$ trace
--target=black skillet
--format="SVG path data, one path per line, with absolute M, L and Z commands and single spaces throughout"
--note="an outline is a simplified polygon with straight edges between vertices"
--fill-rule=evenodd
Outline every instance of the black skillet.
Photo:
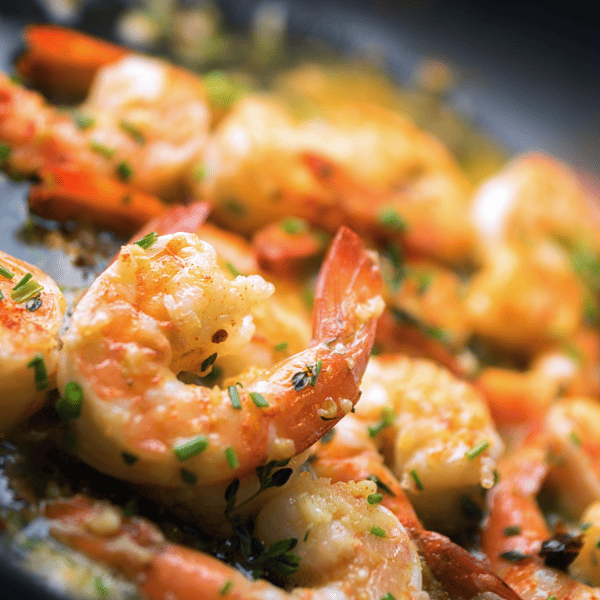
M 407 81 L 418 60 L 426 56 L 449 59 L 466 78 L 450 101 L 460 110 L 468 110 L 471 116 L 513 153 L 533 149 L 546 151 L 569 162 L 596 186 L 600 175 L 600 26 L 592 3 L 574 2 L 555 5 L 544 3 L 503 3 L 486 0 L 478 2 L 466 0 L 423 0 L 355 2 L 304 0 L 283 0 L 279 3 L 287 10 L 289 30 L 292 36 L 318 38 L 345 52 L 375 43 L 382 50 L 389 70 L 400 81 Z M 25 23 L 52 21 L 42 1 L 0 0 L 0 70 L 10 70 L 13 59 L 20 49 L 20 32 Z M 70 600 L 67 596 L 52 589 L 36 577 L 22 571 L 0 545 L 0 600 Z M 80 17 L 66 24 L 103 37 L 112 37 L 115 19 L 127 2 L 123 0 L 85 0 Z M 1 224 L 25 218 L 27 185 L 0 181 L 0 248 L 10 252 L 13 248 L 14 226 Z M 243 29 L 260 3 L 256 0 L 220 0 L 219 4 L 232 27 Z M 36 262 L 25 247 L 19 245 L 14 253 L 26 260 Z M 52 260 L 42 267 L 52 275 Z

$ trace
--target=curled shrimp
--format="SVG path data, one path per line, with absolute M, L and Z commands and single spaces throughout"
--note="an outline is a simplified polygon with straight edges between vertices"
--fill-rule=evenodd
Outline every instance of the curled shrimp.
M 188 385 L 176 378 L 181 370 L 207 373 L 219 354 L 234 353 L 250 340 L 254 328 L 248 315 L 251 306 L 268 297 L 273 288 L 258 276 L 238 277 L 230 281 L 216 267 L 214 250 L 191 233 L 160 237 L 147 250 L 136 244 L 124 247 L 115 263 L 96 280 L 74 312 L 70 328 L 65 335 L 58 379 L 62 394 L 74 394 L 82 414 L 73 420 L 77 455 L 103 472 L 137 483 L 176 487 L 225 483 L 269 461 L 287 459 L 307 448 L 353 407 L 360 394 L 359 385 L 373 341 L 376 318 L 382 310 L 379 270 L 375 261 L 352 231 L 343 228 L 333 243 L 321 272 L 316 292 L 312 347 L 279 363 L 265 373 L 251 367 L 225 389 Z
M 56 283 L 38 268 L 0 251 L 0 433 L 4 433 L 20 421 L 40 408 L 49 390 L 55 388 L 59 348 L 58 334 L 66 308 L 66 302 Z
M 387 509 L 367 503 L 367 497 L 376 487 L 373 482 L 331 484 L 322 479 L 314 481 L 305 472 L 293 485 L 266 505 L 258 516 L 255 534 L 266 547 L 273 548 L 276 542 L 289 541 L 299 562 L 299 570 L 285 580 L 291 590 L 285 591 L 263 580 L 252 581 L 231 567 L 207 554 L 167 542 L 156 528 L 141 518 L 124 517 L 116 508 L 101 502 L 92 503 L 82 497 L 52 502 L 46 508 L 50 529 L 55 536 L 88 555 L 113 567 L 129 578 L 140 582 L 140 587 L 151 600 L 192 600 L 201 597 L 208 600 L 220 598 L 267 600 L 340 598 L 377 600 L 387 596 L 417 600 L 427 597 L 422 591 L 421 566 L 416 549 L 398 520 Z

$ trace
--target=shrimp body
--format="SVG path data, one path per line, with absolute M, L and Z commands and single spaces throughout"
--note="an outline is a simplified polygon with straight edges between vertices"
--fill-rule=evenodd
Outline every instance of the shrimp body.
M 0 276 L 0 291 L 2 298 L 0 302 L 0 433 L 7 431 L 19 421 L 36 411 L 41 405 L 49 390 L 55 388 L 59 348 L 58 334 L 66 307 L 66 302 L 56 283 L 51 278 L 36 267 L 0 251 L 0 265 L 4 270 Z M 29 272 L 32 276 L 29 283 L 25 282 L 20 289 L 35 282 L 44 287 L 26 302 L 20 299 L 18 284 Z
M 255 370 L 239 375 L 244 387 L 212 388 L 183 383 L 176 378 L 180 370 L 206 373 L 218 355 L 234 353 L 250 340 L 254 327 L 248 315 L 251 306 L 267 298 L 273 287 L 258 276 L 226 278 L 217 270 L 214 250 L 189 233 L 162 237 L 146 250 L 134 244 L 123 248 L 116 262 L 94 283 L 74 313 L 59 366 L 59 384 L 61 391 L 74 381 L 82 391 L 81 416 L 74 421 L 77 438 L 76 452 L 87 462 L 106 473 L 138 483 L 181 486 L 186 482 L 208 485 L 233 479 L 268 461 L 293 457 L 316 440 L 353 406 L 359 395 L 358 387 L 374 336 L 375 320 L 381 310 L 379 269 L 350 230 L 341 231 L 325 264 L 317 292 L 313 346 L 263 372 Z M 196 450 L 182 461 L 180 447 L 191 444 Z
M 422 592 L 421 565 L 414 545 L 397 519 L 387 509 L 367 503 L 367 496 L 375 490 L 374 482 L 358 484 L 332 484 L 323 479 L 314 481 L 305 473 L 280 496 L 267 503 L 257 519 L 255 534 L 268 548 L 273 542 L 293 538 L 299 541 L 293 552 L 300 557 L 300 569 L 286 580 L 289 592 L 263 581 L 251 581 L 233 568 L 206 554 L 167 542 L 153 526 L 139 518 L 126 518 L 107 503 L 90 503 L 81 497 L 49 504 L 46 511 L 52 533 L 67 543 L 112 566 L 130 578 L 140 581 L 142 590 L 153 600 L 190 600 L 198 598 L 215 599 L 223 597 L 260 600 L 379 599 L 390 593 L 395 598 L 426 599 L 427 595 Z
M 427 523 L 435 523 L 438 528 L 453 528 L 460 520 L 460 497 L 478 489 L 480 485 L 488 488 L 493 485 L 495 464 L 504 446 L 494 426 L 485 402 L 479 393 L 467 383 L 457 379 L 448 371 L 427 360 L 413 359 L 399 355 L 385 355 L 372 358 L 363 379 L 363 395 L 356 409 L 356 416 L 363 421 L 365 430 L 370 432 L 379 446 L 392 470 L 408 493 L 417 511 Z M 473 451 L 479 447 L 481 452 Z

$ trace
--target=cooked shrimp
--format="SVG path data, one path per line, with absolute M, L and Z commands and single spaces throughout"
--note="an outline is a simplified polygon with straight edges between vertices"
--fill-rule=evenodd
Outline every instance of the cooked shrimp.
M 399 482 L 386 465 L 374 439 L 365 426 L 364 421 L 354 414 L 350 414 L 340 421 L 327 438 L 323 438 L 313 449 L 314 455 L 310 465 L 319 476 L 328 477 L 335 481 L 354 481 L 371 480 L 379 483 L 382 494 L 371 496 L 371 502 L 380 502 L 396 516 L 404 526 L 436 578 L 451 595 L 469 600 L 484 592 L 492 592 L 508 600 L 515 600 L 519 597 L 496 576 L 489 569 L 486 565 L 443 535 L 424 529 Z M 436 584 L 427 568 L 424 572 L 424 584 L 427 591 Z
M 574 561 L 569 566 L 569 571 L 572 576 L 579 580 L 592 586 L 600 587 L 600 502 L 596 502 L 587 507 L 581 518 L 582 527 L 581 536 L 582 545 Z
M 477 192 L 473 200 L 472 213 L 473 219 L 483 244 L 493 246 L 503 241 L 516 240 L 534 242 L 546 239 L 559 239 L 572 247 L 590 243 L 592 249 L 598 249 L 600 222 L 597 210 L 578 176 L 564 164 L 553 158 L 542 154 L 526 154 L 511 161 L 502 172 L 485 183 Z
M 376 322 L 383 303 L 379 295 L 381 282 L 377 264 L 352 232 L 342 229 L 330 249 L 317 287 L 312 348 L 282 361 L 266 372 L 251 367 L 226 389 L 187 385 L 176 378 L 181 370 L 206 373 L 218 356 L 234 353 L 250 340 L 254 328 L 248 315 L 250 308 L 270 295 L 273 287 L 258 276 L 237 277 L 231 282 L 217 269 L 214 250 L 190 233 L 160 237 L 148 250 L 134 244 L 123 248 L 116 262 L 91 286 L 74 313 L 59 366 L 59 389 L 81 401 L 81 416 L 73 421 L 77 433 L 76 454 L 101 471 L 133 482 L 183 488 L 182 494 L 198 505 L 198 495 L 190 491 L 196 485 L 225 484 L 237 476 L 243 476 L 270 460 L 288 459 L 308 447 L 353 407 L 360 394 L 358 387 L 368 359 Z
M 59 347 L 58 334 L 66 308 L 66 302 L 56 283 L 50 277 L 34 266 L 0 251 L 0 433 L 4 433 L 24 418 L 35 412 L 43 403 L 48 391 L 56 387 L 56 375 Z
M 370 105 L 350 104 L 343 106 L 331 122 L 308 122 L 297 125 L 276 103 L 256 97 L 249 97 L 240 101 L 218 126 L 206 153 L 207 175 L 198 185 L 196 196 L 204 195 L 213 202 L 215 219 L 235 230 L 247 233 L 291 214 L 308 220 L 333 231 L 342 223 L 347 223 L 359 231 L 386 239 L 401 240 L 414 250 L 448 261 L 469 263 L 475 254 L 474 233 L 465 211 L 469 200 L 470 186 L 441 145 L 398 115 Z
M 255 534 L 268 548 L 282 539 L 298 541 L 293 551 L 300 559 L 298 571 L 287 579 L 287 584 L 304 586 L 286 592 L 264 581 L 251 581 L 233 568 L 206 554 L 167 542 L 153 526 L 141 519 L 123 517 L 118 510 L 105 503 L 91 503 L 81 497 L 52 503 L 46 509 L 51 531 L 57 537 L 97 559 L 109 564 L 130 578 L 140 582 L 140 587 L 151 600 L 190 600 L 198 598 L 280 599 L 295 598 L 304 600 L 326 598 L 379 600 L 385 596 L 421 600 L 428 597 L 422 591 L 421 566 L 416 549 L 398 520 L 387 509 L 367 503 L 367 497 L 377 489 L 373 482 L 328 484 L 326 480 L 313 481 L 305 472 L 293 486 L 267 504 L 258 516 Z
M 540 552 L 543 542 L 551 537 L 543 515 L 537 505 L 536 499 L 551 464 L 547 461 L 546 445 L 543 437 L 534 437 L 515 453 L 502 461 L 499 467 L 500 476 L 499 482 L 488 494 L 488 514 L 482 528 L 481 544 L 494 570 L 525 600 L 540 600 L 555 597 L 559 600 L 590 600 L 600 598 L 600 590 L 586 585 L 573 579 L 565 572 L 544 564 Z
M 483 398 L 471 385 L 456 378 L 445 369 L 427 360 L 413 359 L 400 355 L 384 355 L 371 358 L 362 385 L 363 395 L 355 410 L 366 431 L 370 432 L 394 473 L 408 494 L 417 512 L 429 527 L 449 531 L 459 526 L 463 517 L 460 500 L 464 495 L 479 494 L 481 487 L 489 488 L 493 485 L 495 464 L 503 449 L 503 444 L 495 428 Z
M 549 343 L 569 340 L 584 324 L 583 308 L 584 290 L 574 273 L 564 249 L 548 240 L 531 246 L 514 243 L 495 247 L 487 253 L 483 268 L 471 281 L 464 304 L 472 331 L 482 338 L 500 347 L 529 357 L 538 352 Z
M 38 174 L 45 167 L 58 166 L 125 181 L 137 188 L 164 198 L 180 198 L 186 187 L 185 183 L 206 143 L 210 119 L 204 85 L 199 78 L 159 60 L 131 54 L 101 69 L 95 78 L 87 100 L 71 114 L 48 105 L 40 95 L 11 82 L 4 74 L 0 74 L 0 140 L 11 150 L 3 166 L 10 171 L 23 175 Z

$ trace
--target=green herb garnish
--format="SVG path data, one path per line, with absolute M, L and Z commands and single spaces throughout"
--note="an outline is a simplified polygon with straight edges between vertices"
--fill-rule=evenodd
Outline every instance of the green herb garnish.
M 150 248 L 158 239 L 158 234 L 155 232 L 150 232 L 139 240 L 134 243 L 142 248 L 146 250 Z
M 34 378 L 35 382 L 36 390 L 41 391 L 47 389 L 49 384 L 46 367 L 42 355 L 38 353 L 26 366 L 34 369 Z
M 490 446 L 490 442 L 487 440 L 482 440 L 474 446 L 465 452 L 465 456 L 470 460 L 474 459 L 482 453 Z
M 208 447 L 208 438 L 204 435 L 201 434 L 178 445 L 173 448 L 173 452 L 180 461 L 184 461 L 205 451 Z

